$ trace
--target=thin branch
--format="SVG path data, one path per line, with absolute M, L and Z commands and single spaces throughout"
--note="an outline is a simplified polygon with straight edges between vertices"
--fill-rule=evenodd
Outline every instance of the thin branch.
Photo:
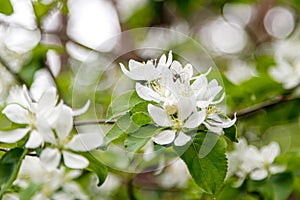
M 135 197 L 134 190 L 133 179 L 129 179 L 131 180 L 128 180 L 127 185 L 127 190 L 128 196 L 130 200 L 134 200 L 138 199 Z
M 83 126 L 88 125 L 103 124 L 112 124 L 116 123 L 116 120 L 109 120 L 109 121 L 101 119 L 102 120 L 96 120 L 92 121 L 94 120 L 88 121 L 74 122 L 74 126 Z
M 259 104 L 243 109 L 237 112 L 237 117 L 242 117 L 256 112 L 262 110 L 267 109 L 279 104 L 292 101 L 296 101 L 300 100 L 300 99 L 298 96 L 297 98 L 293 98 L 289 96 L 282 96 L 278 98 L 277 98 L 274 100 L 266 102 L 263 102 Z M 234 114 L 229 115 L 232 117 L 233 115 Z

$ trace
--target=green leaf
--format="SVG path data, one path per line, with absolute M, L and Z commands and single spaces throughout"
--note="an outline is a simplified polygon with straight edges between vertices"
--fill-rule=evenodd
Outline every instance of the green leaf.
M 96 185 L 100 186 L 103 184 L 107 176 L 108 172 L 107 168 L 101 161 L 101 157 L 97 152 L 99 151 L 95 150 L 94 151 L 86 152 L 82 152 L 81 154 L 86 157 L 89 161 L 89 165 L 87 168 L 87 170 L 92 171 L 97 175 L 98 179 L 98 184 Z
M 149 138 L 155 134 L 157 132 L 161 130 L 161 129 L 153 125 L 145 125 L 147 126 L 143 126 L 139 128 L 139 129 L 134 132 L 130 133 L 130 135 L 138 138 Z
M 293 189 L 293 177 L 291 173 L 282 173 L 274 175 L 269 179 L 267 179 L 263 181 L 248 181 L 248 188 L 249 192 L 258 192 L 263 196 L 265 200 L 279 200 L 288 199 L 288 198 L 291 193 Z
M 37 2 L 33 2 L 33 6 L 35 14 L 35 15 L 39 21 L 46 15 L 48 14 L 51 9 L 53 9 L 53 8 L 57 2 L 58 1 L 53 1 L 52 3 L 48 4 L 44 4 L 39 1 L 35 1 Z
M 23 158 L 25 157 L 28 150 L 26 149 L 16 148 L 9 151 L 1 158 L 0 163 L 0 185 L 1 189 L 0 194 L 0 199 L 8 188 L 13 184 L 13 182 L 17 177 Z
M 224 131 L 224 135 L 228 138 L 233 142 L 236 142 L 237 144 L 238 140 L 238 130 L 236 125 L 234 123 L 234 125 L 228 128 L 223 129 Z
M 7 14 L 5 15 L 10 15 L 14 12 L 13 9 L 12 5 L 10 1 L 11 0 L 0 0 L 0 13 Z
M 148 114 L 144 112 L 136 112 L 138 113 L 134 113 L 131 117 L 132 120 L 136 125 L 141 126 L 147 125 L 152 123 L 152 120 Z
M 226 144 L 225 140 L 217 135 L 210 133 L 199 133 L 193 140 L 188 148 L 181 156 L 182 160 L 186 163 L 190 173 L 197 185 L 201 188 L 206 192 L 210 194 L 216 194 L 220 189 L 223 184 L 224 179 L 226 175 L 227 169 L 227 161 L 225 153 L 226 151 Z M 180 149 L 174 147 L 176 151 L 180 153 Z
M 110 120 L 115 118 L 121 115 L 123 115 L 136 105 L 144 101 L 140 98 L 138 96 L 135 91 L 129 91 L 119 96 L 112 101 L 108 109 L 107 114 L 107 120 Z
M 127 113 L 128 114 L 124 115 L 117 120 L 116 122 L 106 134 L 104 138 L 105 144 L 108 144 L 113 141 L 117 139 L 124 133 L 128 133 L 136 131 L 139 127 L 133 122 L 132 122 L 129 114 Z
M 141 102 L 136 104 L 132 107 L 130 111 L 131 115 L 137 112 L 143 112 L 147 113 L 148 111 L 148 106 L 149 102 L 143 101 L 145 102 Z M 133 104 L 135 103 L 133 102 L 132 102 Z
M 150 138 L 138 138 L 130 135 L 125 139 L 124 144 L 126 151 L 133 153 L 137 152 L 140 148 L 141 148 L 148 142 Z
M 28 187 L 20 192 L 19 196 L 20 200 L 31 200 L 33 196 L 34 196 L 36 192 L 40 190 L 42 187 L 42 185 L 40 184 L 31 183 Z

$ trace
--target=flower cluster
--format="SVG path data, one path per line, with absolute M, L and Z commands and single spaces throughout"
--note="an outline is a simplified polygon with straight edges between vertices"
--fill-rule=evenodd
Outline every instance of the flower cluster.
M 239 138 L 239 143 L 235 144 L 235 148 L 234 151 L 228 153 L 228 163 L 229 161 L 228 177 L 233 175 L 237 176 L 239 180 L 236 182 L 235 186 L 240 186 L 248 176 L 253 180 L 262 180 L 266 178 L 270 174 L 275 174 L 284 171 L 286 167 L 273 164 L 275 159 L 280 153 L 280 148 L 278 143 L 274 142 L 270 143 L 270 144 L 259 149 L 255 146 L 251 145 L 247 145 L 247 141 L 243 138 Z
M 172 59 L 172 53 L 170 50 L 168 57 L 163 54 L 159 60 L 149 60 L 145 63 L 141 63 L 133 60 L 129 60 L 129 71 L 121 63 L 121 69 L 126 76 L 136 81 L 136 93 L 143 99 L 154 103 L 148 105 L 148 111 L 155 124 L 162 127 L 162 131 L 152 137 L 153 142 L 163 145 L 173 143 L 177 146 L 182 146 L 191 140 L 191 136 L 186 132 L 192 129 L 198 128 L 202 124 L 206 126 L 209 131 L 219 134 L 223 134 L 223 128 L 227 128 L 233 125 L 236 121 L 236 117 L 232 120 L 229 119 L 217 109 L 215 105 L 221 102 L 225 96 L 224 91 L 221 95 L 222 88 L 215 79 L 209 82 L 207 79 L 210 70 L 206 73 L 194 76 L 193 68 L 191 64 L 187 64 L 184 66 L 179 62 Z
M 64 167 L 50 171 L 45 170 L 45 169 L 40 161 L 37 157 L 26 156 L 23 161 L 19 171 L 18 178 L 14 181 L 14 185 L 25 190 L 31 187 L 35 184 L 40 186 L 36 190 L 32 197 L 29 198 L 33 200 L 50 199 L 57 200 L 61 199 L 70 200 L 80 199 L 84 200 L 88 199 L 87 195 L 83 191 L 78 183 L 73 180 L 81 176 L 83 171 L 79 170 L 69 170 Z M 3 199 L 20 199 L 19 194 L 17 193 L 9 193 L 4 195 Z
M 275 51 L 275 55 L 274 57 L 276 64 L 276 66 L 271 67 L 269 71 L 269 73 L 273 79 L 282 84 L 285 89 L 291 89 L 300 85 L 300 58 L 298 52 L 298 48 L 299 50 L 300 43 L 298 39 L 299 35 L 296 36 L 298 37 L 293 37 L 290 39 L 276 42 L 274 46 Z
M 19 128 L 6 131 L 0 131 L 0 142 L 9 143 L 15 143 L 23 139 L 26 139 L 25 147 L 31 149 L 35 149 L 39 147 L 43 147 L 40 158 L 46 169 L 51 170 L 55 169 L 59 165 L 62 155 L 65 166 L 72 168 L 84 168 L 88 166 L 89 162 L 86 158 L 75 153 L 82 151 L 88 151 L 101 145 L 103 139 L 94 133 L 72 135 L 71 132 L 73 128 L 73 110 L 62 101 L 58 102 L 56 90 L 53 86 L 48 89 L 35 101 L 30 97 L 29 92 L 25 86 L 22 88 L 13 88 L 10 93 L 7 100 L 7 105 L 2 112 L 11 121 L 22 126 Z

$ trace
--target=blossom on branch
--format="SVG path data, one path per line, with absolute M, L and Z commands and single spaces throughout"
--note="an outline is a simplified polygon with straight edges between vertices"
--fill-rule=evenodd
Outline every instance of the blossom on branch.
M 244 138 L 240 138 L 238 144 L 235 144 L 235 148 L 234 151 L 228 153 L 229 168 L 227 177 L 235 175 L 239 179 L 235 184 L 238 188 L 244 181 L 248 176 L 253 180 L 262 180 L 266 178 L 270 175 L 282 172 L 285 170 L 285 166 L 282 166 L 274 164 L 274 160 L 280 153 L 280 148 L 277 142 L 272 142 L 268 145 L 264 146 L 259 149 L 255 146 L 246 144 L 248 143 Z
M 58 119 L 58 113 L 62 107 L 62 102 L 57 106 L 57 97 L 55 88 L 50 88 L 46 90 L 37 102 L 32 101 L 29 95 L 28 89 L 24 86 L 23 88 L 13 88 L 9 96 L 7 102 L 8 104 L 1 113 L 5 114 L 8 119 L 17 124 L 23 124 L 27 126 L 23 128 L 14 129 L 9 131 L 0 131 L 0 141 L 6 143 L 13 143 L 17 142 L 25 137 L 29 132 L 29 138 L 24 146 L 27 148 L 36 148 L 40 146 L 43 142 L 49 142 L 54 139 L 54 134 L 51 128 Z
M 209 131 L 216 133 L 220 135 L 224 133 L 223 129 L 232 126 L 236 121 L 236 116 L 231 120 L 216 108 L 216 104 L 222 102 L 225 97 L 225 92 L 221 93 L 222 88 L 215 79 L 208 81 L 206 76 L 210 73 L 211 69 L 204 73 L 193 77 L 193 68 L 191 64 L 187 64 L 184 66 L 176 60 L 172 61 L 172 53 L 170 50 L 167 62 L 165 55 L 162 55 L 158 63 L 151 61 L 145 63 L 141 63 L 131 60 L 129 62 L 129 72 L 122 63 L 121 68 L 125 75 L 136 81 L 135 89 L 140 98 L 154 103 L 148 105 L 148 112 L 154 123 L 162 128 L 162 131 L 153 136 L 152 139 L 154 142 L 162 145 L 173 143 L 177 146 L 183 146 L 191 140 L 191 136 L 186 133 L 192 130 L 196 130 L 202 124 L 206 126 Z
M 25 144 L 26 148 L 34 149 L 41 146 L 44 148 L 41 153 L 40 158 L 46 169 L 53 170 L 58 167 L 62 159 L 66 166 L 70 168 L 80 169 L 85 168 L 89 165 L 89 161 L 84 157 L 75 152 L 84 152 L 94 149 L 102 144 L 102 136 L 96 133 L 87 133 L 75 135 L 71 134 L 74 125 L 73 118 L 74 113 L 76 114 L 85 112 L 89 104 L 89 102 L 81 109 L 74 111 L 68 106 L 61 101 L 58 104 L 58 98 L 56 92 L 56 88 L 52 87 L 43 92 L 42 96 L 36 101 L 32 100 L 26 87 L 21 88 L 14 88 L 7 100 L 7 105 L 2 112 L 6 115 L 8 119 L 17 124 L 25 125 L 25 127 L 15 129 L 8 131 L 0 131 L 0 142 L 9 143 L 14 143 L 20 141 L 28 134 L 28 138 Z

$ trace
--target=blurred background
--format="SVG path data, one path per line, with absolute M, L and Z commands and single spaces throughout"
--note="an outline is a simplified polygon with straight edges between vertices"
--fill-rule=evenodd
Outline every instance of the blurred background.
M 158 58 L 161 54 L 173 50 L 175 58 L 185 63 L 190 62 L 200 71 L 212 66 L 219 70 L 217 79 L 222 80 L 226 95 L 226 110 L 230 117 L 237 111 L 239 136 L 246 138 L 248 142 L 259 147 L 275 140 L 280 144 L 282 154 L 297 153 L 293 160 L 284 160 L 285 163 L 294 162 L 290 169 L 295 175 L 289 199 L 300 199 L 300 180 L 299 176 L 300 164 L 300 120 L 299 116 L 300 110 L 300 38 L 299 31 L 300 0 L 287 1 L 279 0 L 234 0 L 230 1 L 218 0 L 67 0 L 0 0 L 0 104 L 3 109 L 10 88 L 16 84 L 24 84 L 33 91 L 51 85 L 56 85 L 60 96 L 66 103 L 76 108 L 83 106 L 87 99 L 93 99 L 91 109 L 82 119 L 105 119 L 107 107 L 114 97 L 133 87 L 134 83 L 122 76 L 118 63 L 122 62 L 127 65 L 129 58 L 141 61 Z M 99 189 L 94 188 L 95 200 L 101 195 L 105 199 L 210 199 L 211 197 L 204 195 L 191 180 L 183 164 L 179 161 L 165 169 L 161 176 L 152 173 L 130 174 L 122 174 L 112 171 L 107 183 Z M 260 199 L 259 195 L 244 193 L 243 199 Z M 104 134 L 108 127 L 102 125 L 101 130 Z M 130 196 L 130 190 L 135 191 L 135 197 Z M 5 127 L 4 118 L 0 124 Z

